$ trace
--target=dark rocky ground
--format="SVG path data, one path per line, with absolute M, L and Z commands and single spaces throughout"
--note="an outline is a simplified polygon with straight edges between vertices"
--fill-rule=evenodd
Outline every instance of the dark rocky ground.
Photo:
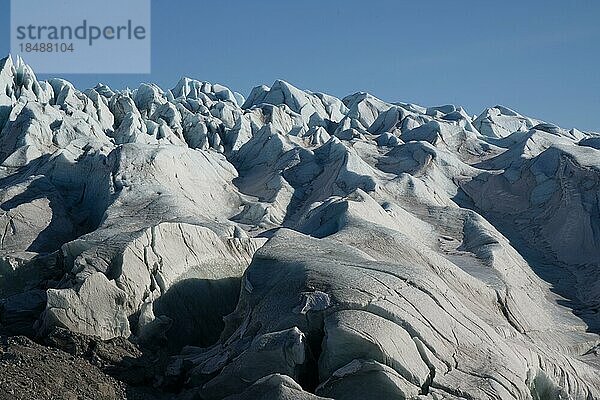
M 49 338 L 46 345 L 35 342 L 25 336 L 0 336 L 0 400 L 141 400 L 194 399 L 191 393 L 165 393 L 153 387 L 161 383 L 158 371 L 168 358 L 155 355 L 150 356 L 142 355 L 137 348 L 125 340 L 104 342 L 89 338 L 59 332 Z
M 74 356 L 60 350 L 43 346 L 36 343 L 25 337 L 3 337 L 0 352 L 0 398 L 4 400 L 15 399 L 60 399 L 71 400 L 90 399 L 109 400 L 126 398 L 126 385 L 107 375 L 98 367 L 92 364 L 83 358 Z

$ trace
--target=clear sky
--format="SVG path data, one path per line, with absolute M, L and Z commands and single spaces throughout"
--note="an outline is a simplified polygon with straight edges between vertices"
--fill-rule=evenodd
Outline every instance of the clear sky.
M 359 91 L 367 91 L 387 101 L 406 101 L 428 106 L 452 103 L 464 106 L 472 114 L 478 114 L 487 106 L 503 104 L 527 115 L 556 123 L 564 127 L 600 131 L 600 0 L 564 1 L 550 0 L 493 1 L 308 0 L 214 1 L 192 0 L 152 0 L 152 74 L 145 75 L 64 75 L 79 88 L 89 87 L 101 81 L 115 88 L 136 87 L 141 82 L 154 81 L 164 88 L 172 88 L 181 76 L 222 83 L 246 96 L 255 85 L 270 84 L 280 77 L 301 88 L 329 93 L 341 97 Z M 9 52 L 9 0 L 0 0 L 0 54 Z

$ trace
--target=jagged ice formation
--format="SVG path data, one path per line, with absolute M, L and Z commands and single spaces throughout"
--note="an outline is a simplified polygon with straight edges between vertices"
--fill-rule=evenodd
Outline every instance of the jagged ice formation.
M 454 105 L 427 108 L 405 103 L 388 103 L 362 92 L 342 98 L 300 90 L 283 81 L 255 88 L 247 99 L 223 86 L 184 78 L 170 91 L 147 83 L 134 90 L 115 91 L 103 84 L 82 92 L 61 78 L 40 82 L 23 60 L 0 60 L 0 325 L 10 333 L 42 337 L 58 328 L 107 340 L 123 336 L 142 346 L 164 345 L 175 355 L 164 376 L 180 379 L 203 399 L 600 399 L 600 134 L 562 129 L 498 105 L 473 118 Z

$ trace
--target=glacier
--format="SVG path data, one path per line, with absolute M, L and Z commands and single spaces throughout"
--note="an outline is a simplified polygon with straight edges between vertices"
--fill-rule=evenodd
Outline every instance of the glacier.
M 497 105 L 474 117 L 457 105 L 426 107 L 405 103 L 389 103 L 362 91 L 340 99 L 326 94 L 301 90 L 282 80 L 254 88 L 247 98 L 221 85 L 183 77 L 170 91 L 149 83 L 132 90 L 115 90 L 102 84 L 82 92 L 63 79 L 39 80 L 23 60 L 7 57 L 0 62 L 0 334 L 45 340 L 59 334 L 98 338 L 101 343 L 124 339 L 144 352 L 162 352 L 166 361 L 154 378 L 154 386 L 181 399 L 600 399 L 600 133 L 568 130 Z

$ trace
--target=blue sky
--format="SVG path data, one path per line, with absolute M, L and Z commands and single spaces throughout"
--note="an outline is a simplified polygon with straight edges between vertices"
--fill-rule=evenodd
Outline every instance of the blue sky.
M 367 91 L 385 100 L 414 102 L 423 105 L 456 104 L 464 106 L 472 114 L 477 114 L 489 105 L 502 104 L 528 115 L 556 123 L 564 127 L 600 131 L 600 4 L 597 0 L 583 1 L 454 1 L 343 0 L 338 1 L 308 0 L 216 1 L 152 0 L 152 73 L 148 75 L 63 75 L 82 89 L 101 81 L 115 88 L 136 87 L 141 82 L 154 81 L 164 88 L 172 88 L 181 76 L 222 83 L 246 96 L 254 85 L 271 83 L 280 77 L 301 88 L 325 92 L 341 97 L 359 91 Z M 9 53 L 9 0 L 0 0 L 0 54 Z

